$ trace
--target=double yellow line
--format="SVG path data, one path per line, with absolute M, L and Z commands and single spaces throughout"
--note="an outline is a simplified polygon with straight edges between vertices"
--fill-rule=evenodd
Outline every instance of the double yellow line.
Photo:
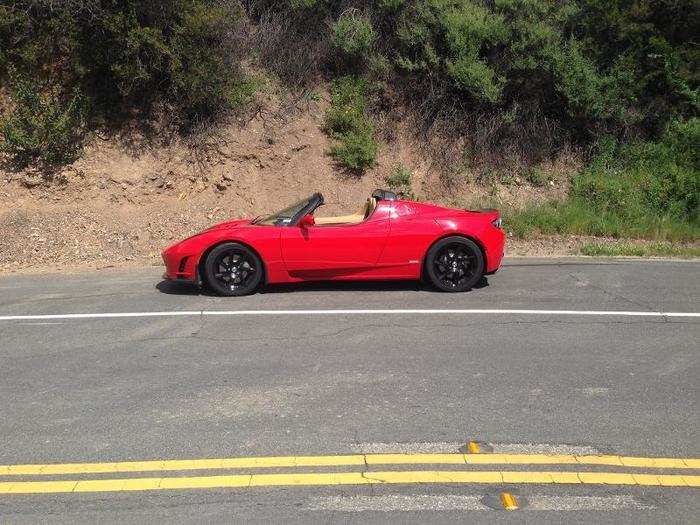
M 661 458 L 608 455 L 596 456 L 525 454 L 473 454 L 372 454 L 254 457 L 178 460 L 161 460 L 95 463 L 0 465 L 0 472 L 0 484 L 0 494 L 26 494 L 80 492 L 104 492 L 269 486 L 294 486 L 439 483 L 635 485 L 674 487 L 700 487 L 700 476 L 689 472 L 700 468 L 700 458 Z M 194 470 L 255 470 L 251 472 L 222 475 L 130 477 L 87 479 L 68 479 L 41 481 L 17 479 L 28 476 L 69 475 L 182 472 Z M 546 465 L 568 468 L 586 466 L 591 468 L 612 467 L 633 471 L 565 470 L 468 470 L 463 467 L 476 465 Z M 305 472 L 261 473 L 256 470 L 283 468 L 297 469 L 307 467 L 362 467 L 360 471 L 342 472 Z M 463 466 L 458 470 L 370 470 L 374 466 L 428 465 Z M 663 473 L 664 469 L 674 469 L 675 473 Z

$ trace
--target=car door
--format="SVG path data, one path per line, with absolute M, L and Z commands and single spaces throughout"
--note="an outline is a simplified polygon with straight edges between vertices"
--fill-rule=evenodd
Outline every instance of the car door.
M 281 239 L 282 256 L 287 270 L 292 276 L 314 278 L 319 278 L 350 275 L 374 268 L 384 248 L 390 229 L 390 215 L 386 207 L 379 206 L 369 218 L 358 224 L 293 226 L 282 228 Z

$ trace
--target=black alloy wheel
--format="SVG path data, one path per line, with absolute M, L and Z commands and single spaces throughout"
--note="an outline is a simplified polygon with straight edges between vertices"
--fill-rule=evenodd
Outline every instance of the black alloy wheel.
M 426 272 L 432 285 L 439 290 L 449 292 L 462 292 L 470 289 L 482 278 L 484 271 L 484 258 L 480 248 L 472 240 L 461 237 L 448 237 L 437 242 L 429 250 L 426 259 Z
M 215 247 L 207 256 L 204 267 L 205 280 L 210 289 L 220 295 L 231 296 L 238 296 L 250 294 L 256 289 L 261 282 L 263 275 L 262 263 L 259 258 L 252 250 L 241 244 L 230 242 Z

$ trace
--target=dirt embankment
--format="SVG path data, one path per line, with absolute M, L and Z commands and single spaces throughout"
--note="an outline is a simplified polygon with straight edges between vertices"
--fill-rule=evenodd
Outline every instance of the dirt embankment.
M 159 264 L 162 248 L 212 224 L 230 218 L 259 215 L 277 209 L 312 192 L 321 191 L 328 202 L 319 215 L 353 211 L 376 187 L 386 187 L 385 179 L 399 163 L 412 171 L 412 191 L 420 198 L 456 206 L 466 206 L 479 198 L 494 197 L 510 205 L 533 198 L 541 191 L 550 196 L 561 195 L 563 189 L 553 186 L 538 190 L 519 180 L 514 184 L 477 184 L 465 178 L 459 183 L 445 183 L 444 172 L 419 153 L 420 149 L 404 132 L 384 144 L 378 165 L 363 176 L 352 175 L 337 167 L 327 153 L 330 143 L 322 128 L 325 102 L 308 101 L 287 107 L 269 105 L 250 119 L 233 119 L 213 130 L 185 139 L 174 134 L 158 135 L 160 143 L 134 132 L 125 138 L 93 138 L 81 159 L 57 173 L 53 183 L 39 183 L 31 173 L 0 172 L 0 271 L 54 271 L 66 268 Z M 581 239 L 543 239 L 509 242 L 509 254 L 562 254 L 575 252 Z

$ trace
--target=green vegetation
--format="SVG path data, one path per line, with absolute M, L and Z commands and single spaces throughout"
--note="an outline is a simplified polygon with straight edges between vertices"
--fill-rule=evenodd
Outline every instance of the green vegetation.
M 416 197 L 411 188 L 411 170 L 400 164 L 395 166 L 390 175 L 385 180 L 386 184 L 393 190 L 400 194 L 405 198 L 414 200 Z
M 410 187 L 411 179 L 411 173 L 409 169 L 402 165 L 397 165 L 393 170 L 391 174 L 385 180 L 385 181 L 389 187 L 393 188 Z
M 563 202 L 544 202 L 515 213 L 508 221 L 514 234 L 524 236 L 534 231 L 545 233 L 570 233 L 619 237 L 637 237 L 661 240 L 690 240 L 700 237 L 700 125 L 700 119 L 673 123 L 659 141 L 636 141 L 623 146 L 611 140 L 603 141 L 598 154 L 592 160 L 588 167 L 574 178 L 569 199 Z
M 555 180 L 551 171 L 546 171 L 536 166 L 531 166 L 525 173 L 525 179 L 533 185 L 539 187 L 544 186 L 551 181 Z
M 627 243 L 610 245 L 593 243 L 582 246 L 580 250 L 581 254 L 589 256 L 627 256 L 646 257 L 650 256 L 669 257 L 700 257 L 700 247 L 688 247 L 675 245 L 668 243 L 657 243 L 645 245 L 636 245 Z
M 344 69 L 343 73 L 377 76 L 390 86 L 392 97 L 402 97 L 428 118 L 449 117 L 457 132 L 474 131 L 468 124 L 475 118 L 488 116 L 499 123 L 493 146 L 508 139 L 531 142 L 529 154 L 536 156 L 568 139 L 577 142 L 594 140 L 608 132 L 619 137 L 655 135 L 671 120 L 696 114 L 698 106 L 698 49 L 692 42 L 698 28 L 694 0 L 641 0 L 632 4 L 612 3 L 602 0 L 570 0 L 562 3 L 543 0 L 388 0 L 374 3 L 317 0 L 304 2 L 303 16 L 292 8 L 290 25 L 311 25 L 320 29 L 305 44 L 325 56 L 308 74 L 328 74 L 327 66 Z M 321 30 L 319 20 L 328 21 L 330 30 Z M 535 126 L 540 133 L 524 134 Z
M 360 60 L 366 57 L 373 43 L 376 38 L 376 34 L 370 21 L 361 15 L 354 8 L 344 12 L 332 26 L 331 39 L 332 45 L 344 56 L 351 59 Z
M 378 145 L 374 137 L 375 131 L 374 124 L 367 114 L 367 101 L 369 94 L 369 85 L 364 79 L 352 76 L 345 76 L 334 81 L 331 86 L 331 104 L 326 113 L 326 128 L 331 136 L 337 143 L 331 147 L 330 153 L 341 165 L 350 170 L 361 172 L 373 166 L 376 162 L 378 150 Z
M 47 0 L 0 1 L 0 82 L 14 86 L 10 107 L 2 122 L 3 147 L 20 167 L 34 161 L 49 163 L 70 162 L 80 152 L 80 138 L 85 127 L 103 123 L 116 124 L 135 115 L 145 117 L 156 104 L 166 104 L 183 129 L 201 120 L 210 118 L 232 104 L 244 103 L 249 97 L 249 89 L 231 59 L 235 54 L 226 34 L 243 14 L 206 0 L 169 0 L 154 2 L 131 0 L 116 2 L 111 0 L 58 2 Z
M 618 215 L 607 213 L 601 213 L 587 206 L 585 202 L 575 199 L 562 202 L 554 201 L 538 204 L 525 209 L 506 214 L 506 228 L 516 236 L 523 238 L 535 233 L 552 234 L 574 234 L 598 236 L 610 236 L 616 238 L 644 238 L 658 240 L 679 241 L 697 239 L 700 235 L 700 227 L 684 222 L 675 222 L 671 219 L 649 216 L 640 218 L 638 223 L 630 224 Z
M 85 120 L 88 108 L 86 99 L 78 90 L 66 101 L 61 101 L 55 92 L 46 91 L 38 92 L 28 82 L 21 82 L 14 87 L 11 98 L 16 110 L 0 122 L 0 134 L 5 138 L 0 144 L 0 150 L 10 154 L 19 167 L 25 167 L 37 159 L 46 168 L 71 162 L 77 158 L 80 150 L 80 144 L 85 128 Z
M 145 119 L 161 107 L 184 132 L 228 110 L 249 104 L 259 84 L 242 73 L 249 66 L 292 90 L 307 90 L 331 82 L 331 103 L 326 116 L 326 131 L 334 141 L 330 153 L 342 167 L 361 173 L 375 165 L 378 153 L 376 122 L 410 121 L 418 136 L 436 136 L 460 147 L 454 166 L 483 166 L 485 172 L 504 173 L 503 166 L 524 165 L 522 176 L 536 187 L 550 184 L 550 174 L 535 167 L 555 157 L 565 148 L 588 153 L 586 167 L 572 179 L 569 200 L 543 203 L 510 214 L 508 222 L 517 236 L 538 232 L 641 237 L 669 241 L 699 237 L 698 90 L 700 51 L 695 40 L 700 31 L 696 0 L 638 0 L 629 3 L 604 0 L 389 0 L 370 2 L 355 0 L 250 0 L 242 3 L 225 0 L 93 0 L 0 0 L 0 95 L 10 99 L 0 125 L 0 146 L 18 166 L 62 164 L 77 157 L 84 134 L 99 126 L 118 129 L 128 119 Z M 499 181 L 516 185 L 519 178 L 509 171 Z

